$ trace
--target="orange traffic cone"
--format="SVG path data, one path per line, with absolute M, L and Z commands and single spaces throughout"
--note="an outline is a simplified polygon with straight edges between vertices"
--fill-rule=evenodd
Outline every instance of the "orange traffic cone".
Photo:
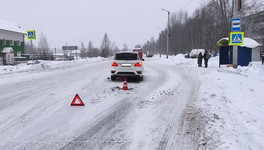
M 127 81 L 125 77 L 124 80 L 124 82 L 122 90 L 129 90 L 127 85 Z

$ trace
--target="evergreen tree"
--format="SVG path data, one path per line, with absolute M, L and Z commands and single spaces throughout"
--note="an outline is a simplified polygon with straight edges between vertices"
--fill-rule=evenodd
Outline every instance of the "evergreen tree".
M 124 45 L 122 46 L 124 46 L 122 50 L 123 51 L 128 51 L 128 47 L 124 42 Z
M 89 41 L 87 51 L 87 56 L 90 57 L 94 57 L 93 54 L 93 49 L 94 49 L 92 41 Z
M 81 43 L 80 56 L 82 58 L 88 57 L 87 56 L 86 49 L 82 41 Z
M 101 56 L 106 58 L 107 57 L 111 56 L 110 55 L 110 46 L 111 42 L 108 37 L 106 32 L 102 41 L 101 48 L 100 47 L 101 51 Z

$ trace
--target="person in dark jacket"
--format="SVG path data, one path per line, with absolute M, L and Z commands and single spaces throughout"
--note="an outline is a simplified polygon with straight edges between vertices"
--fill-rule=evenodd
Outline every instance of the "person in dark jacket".
M 260 51 L 260 56 L 262 60 L 262 66 L 264 62 L 264 49 Z
M 262 66 L 264 62 L 264 50 L 261 55 L 262 61 Z
M 206 69 L 208 66 L 208 61 L 210 57 L 210 55 L 206 50 L 203 57 L 205 62 L 204 61 L 205 67 Z
M 203 56 L 201 52 L 200 52 L 198 56 L 198 67 L 202 67 L 202 62 Z

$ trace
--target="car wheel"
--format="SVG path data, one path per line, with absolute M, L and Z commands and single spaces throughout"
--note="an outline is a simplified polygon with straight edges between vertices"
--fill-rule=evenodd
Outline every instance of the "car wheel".
M 112 81 L 116 80 L 116 77 L 112 76 L 111 75 L 111 79 Z
M 139 77 L 138 78 L 139 81 L 143 81 L 143 76 Z

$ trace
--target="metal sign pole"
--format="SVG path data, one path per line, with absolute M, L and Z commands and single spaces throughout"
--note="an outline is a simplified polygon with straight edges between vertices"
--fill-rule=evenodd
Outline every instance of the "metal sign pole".
M 31 58 L 33 61 L 34 54 L 33 49 L 33 44 L 31 39 L 30 41 L 30 48 L 31 52 L 33 55 L 30 56 L 33 58 Z
M 233 68 L 237 68 L 238 62 L 237 57 L 238 59 L 238 47 L 239 46 L 235 45 L 233 47 Z M 237 18 L 238 16 L 238 0 L 234 0 L 234 13 L 233 11 L 234 15 L 234 18 Z M 230 40 L 232 40 L 231 38 Z

